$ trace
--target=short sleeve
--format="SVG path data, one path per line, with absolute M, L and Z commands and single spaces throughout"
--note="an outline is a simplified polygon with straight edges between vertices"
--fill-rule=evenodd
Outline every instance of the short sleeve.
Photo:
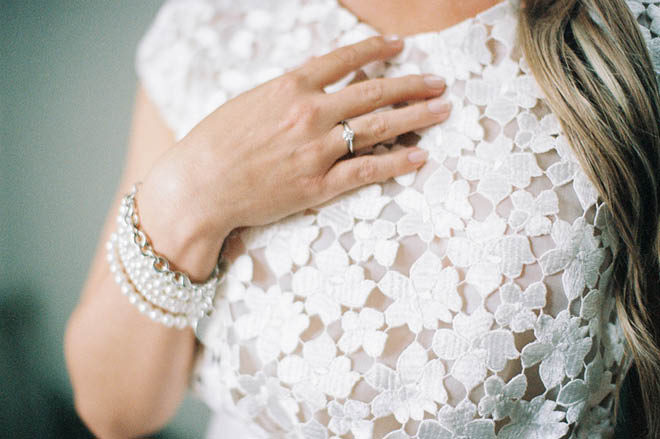
M 138 44 L 135 56 L 135 71 L 139 80 L 167 123 L 176 135 L 177 140 L 183 137 L 202 117 L 198 114 L 200 107 L 193 89 L 197 80 L 194 76 L 200 73 L 199 59 L 212 47 L 219 47 L 219 42 L 212 30 L 220 14 L 221 2 L 212 2 L 208 0 L 166 0 L 160 8 L 152 22 Z

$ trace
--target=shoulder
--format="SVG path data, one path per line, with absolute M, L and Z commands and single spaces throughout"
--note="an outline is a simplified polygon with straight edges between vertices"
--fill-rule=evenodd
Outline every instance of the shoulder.
M 168 124 L 179 138 L 183 137 L 193 126 L 225 101 L 302 63 L 311 55 L 325 52 L 327 43 L 339 33 L 343 21 L 337 19 L 337 0 L 284 0 L 280 2 L 268 2 L 253 0 L 234 2 L 227 0 L 167 0 L 160 9 L 138 45 L 135 57 L 135 70 L 138 78 Z
M 227 23 L 231 20 L 222 18 L 228 9 L 220 1 L 203 0 L 166 0 L 160 8 L 139 42 L 135 54 L 134 65 L 136 76 L 146 92 L 155 105 L 170 128 L 175 132 L 177 139 L 183 137 L 190 124 L 185 123 L 186 114 L 190 114 L 190 105 L 184 97 L 189 95 L 188 90 L 190 83 L 188 77 L 195 64 L 194 59 L 200 51 L 219 43 L 213 31 L 221 22 Z

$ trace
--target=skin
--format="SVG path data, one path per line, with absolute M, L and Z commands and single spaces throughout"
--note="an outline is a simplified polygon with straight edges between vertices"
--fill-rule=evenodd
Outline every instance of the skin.
M 442 30 L 497 4 L 503 0 L 405 0 L 340 0 L 341 4 L 351 11 L 363 21 L 370 24 L 384 34 L 393 33 L 403 36 L 417 33 Z
M 373 60 L 388 59 L 401 51 L 403 42 L 374 37 L 312 59 L 299 68 L 232 99 L 207 116 L 178 143 L 143 89 L 138 87 L 127 160 L 118 189 L 99 240 L 99 245 L 79 303 L 69 320 L 65 338 L 65 353 L 77 410 L 90 429 L 101 438 L 124 438 L 149 434 L 162 428 L 175 413 L 184 395 L 196 348 L 193 331 L 163 327 L 140 314 L 121 294 L 108 269 L 103 247 L 113 229 L 120 199 L 137 180 L 143 182 L 136 198 L 142 225 L 157 252 L 167 257 L 176 269 L 187 272 L 193 281 L 205 280 L 214 267 L 224 238 L 235 228 L 267 224 L 357 187 L 407 173 L 422 165 L 426 156 L 418 147 L 405 148 L 382 155 L 347 158 L 340 120 L 349 119 L 356 136 L 356 151 L 403 133 L 441 122 L 448 117 L 450 108 L 442 103 L 443 83 L 439 79 L 414 75 L 398 78 L 365 80 L 328 95 L 322 88 Z M 382 9 L 371 6 L 370 23 L 387 23 L 403 2 L 386 0 Z M 468 7 L 450 12 L 441 25 L 455 24 L 476 12 Z M 407 107 L 373 113 L 376 109 L 395 103 L 415 101 Z M 484 10 L 496 1 L 472 1 L 465 4 Z M 378 27 L 384 31 L 407 33 L 404 28 Z M 358 13 L 358 1 L 344 2 Z M 444 9 L 435 5 L 436 17 Z

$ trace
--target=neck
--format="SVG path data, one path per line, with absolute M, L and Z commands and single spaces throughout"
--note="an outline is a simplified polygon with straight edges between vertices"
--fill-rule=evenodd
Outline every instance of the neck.
M 362 21 L 370 25 L 383 34 L 396 34 L 403 36 L 424 32 L 439 31 L 461 22 L 501 2 L 503 0 L 463 0 L 459 1 L 453 0 L 338 0 L 341 5 L 350 11 Z

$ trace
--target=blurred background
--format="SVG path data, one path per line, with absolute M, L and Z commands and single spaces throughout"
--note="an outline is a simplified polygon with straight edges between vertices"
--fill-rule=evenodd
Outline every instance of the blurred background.
M 0 367 L 0 438 L 61 438 L 74 439 L 92 437 L 75 414 L 64 361 L 62 343 L 66 321 L 77 301 L 97 242 L 97 237 L 118 180 L 126 148 L 136 83 L 134 59 L 137 44 L 154 17 L 163 0 L 68 0 L 0 0 L 0 71 L 2 79 L 0 86 Z M 210 411 L 199 401 L 189 395 L 173 420 L 157 438 L 202 438 Z M 643 423 L 634 374 L 631 387 L 628 379 L 624 385 L 616 438 L 642 437 L 635 432 Z
M 155 16 L 163 0 L 71 0 L 67 1 L 25 0 L 0 0 L 0 33 L 2 37 L 0 101 L 0 179 L 2 207 L 0 211 L 0 438 L 86 438 L 91 437 L 75 414 L 63 354 L 62 342 L 66 321 L 78 298 L 97 242 L 97 237 L 119 177 L 126 148 L 136 83 L 134 59 L 137 44 Z M 209 412 L 200 401 L 189 395 L 172 423 L 157 437 L 166 438 L 202 438 Z

